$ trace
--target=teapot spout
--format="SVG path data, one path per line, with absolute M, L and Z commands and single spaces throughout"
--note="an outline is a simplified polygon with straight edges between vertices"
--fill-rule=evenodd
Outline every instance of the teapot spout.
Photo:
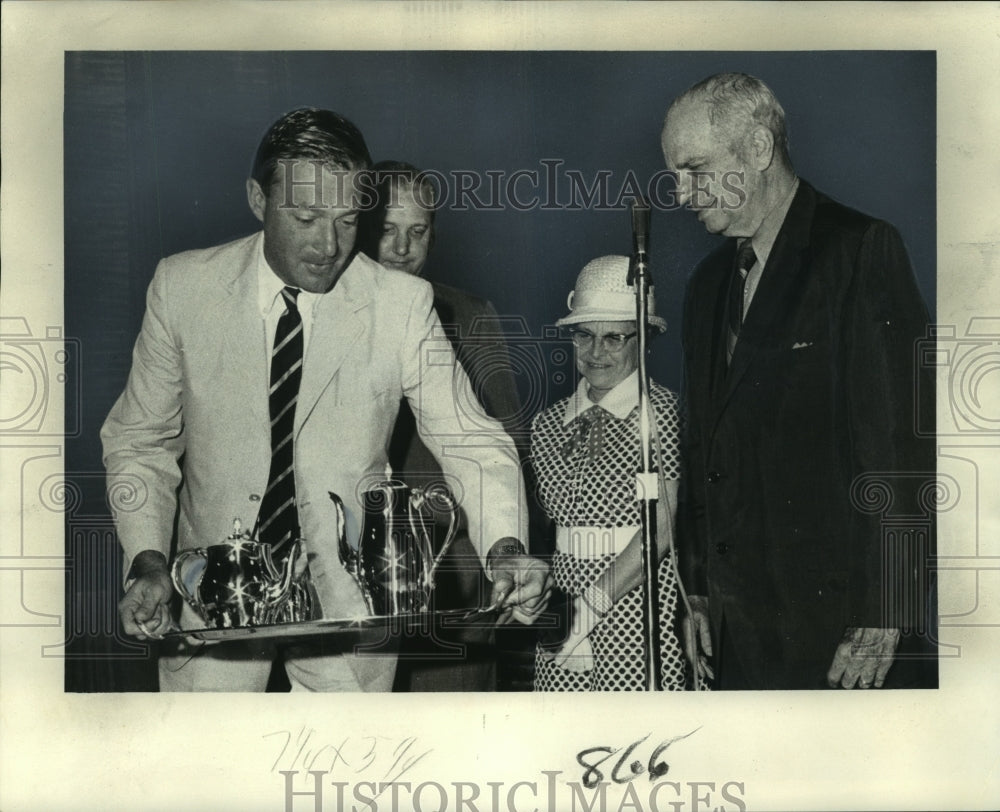
M 327 491 L 334 506 L 336 523 L 335 529 L 337 540 L 338 555 L 343 566 L 353 572 L 356 562 L 356 556 L 355 552 L 348 543 L 346 537 L 346 522 L 343 502 L 335 492 Z
M 362 558 L 358 551 L 348 543 L 346 533 L 346 515 L 343 501 L 335 492 L 327 491 L 334 506 L 335 513 L 338 556 L 342 565 L 358 587 L 364 603 L 370 614 L 374 614 L 374 602 L 370 591 L 362 574 Z

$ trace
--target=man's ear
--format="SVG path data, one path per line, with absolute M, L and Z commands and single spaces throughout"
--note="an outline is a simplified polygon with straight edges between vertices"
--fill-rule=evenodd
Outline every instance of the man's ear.
M 249 206 L 254 215 L 259 221 L 263 222 L 266 206 L 266 196 L 261 186 L 256 180 L 251 178 L 247 180 L 246 185 L 247 197 Z
M 750 151 L 751 165 L 759 171 L 765 170 L 771 165 L 774 155 L 774 136 L 768 128 L 758 125 L 752 130 L 750 138 Z

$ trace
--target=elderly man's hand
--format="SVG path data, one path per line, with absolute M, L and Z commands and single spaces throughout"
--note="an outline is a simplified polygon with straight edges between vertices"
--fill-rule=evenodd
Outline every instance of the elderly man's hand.
M 688 659 L 697 670 L 699 678 L 715 679 L 709 660 L 713 653 L 710 626 L 710 617 L 707 596 L 691 595 L 688 599 L 690 614 L 685 620 L 683 626 L 683 633 L 685 649 Z
M 548 564 L 540 559 L 529 556 L 521 552 L 502 552 L 495 555 L 491 553 L 489 563 L 493 584 L 491 603 L 499 610 L 498 625 L 506 624 L 513 620 L 529 625 L 534 623 L 547 606 L 552 590 L 552 581 Z
M 827 678 L 830 687 L 840 686 L 847 689 L 858 687 L 865 689 L 873 687 L 881 688 L 892 663 L 900 637 L 900 629 L 867 628 L 848 628 L 841 643 L 837 647 Z
M 134 560 L 132 569 L 135 579 L 119 604 L 119 612 L 125 633 L 143 640 L 149 638 L 158 639 L 173 626 L 168 604 L 173 596 L 173 587 L 165 559 L 159 552 L 143 551 Z

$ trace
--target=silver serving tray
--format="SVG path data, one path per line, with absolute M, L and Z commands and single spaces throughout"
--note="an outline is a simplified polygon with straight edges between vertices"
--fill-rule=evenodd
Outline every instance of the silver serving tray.
M 164 638 L 190 637 L 203 641 L 218 642 L 245 639 L 285 638 L 357 632 L 369 629 L 395 625 L 402 629 L 410 629 L 438 621 L 443 628 L 460 628 L 494 624 L 496 612 L 494 606 L 481 609 L 451 609 L 417 613 L 332 619 L 320 619 L 291 623 L 236 627 L 223 629 L 209 628 L 171 631 L 164 634 Z

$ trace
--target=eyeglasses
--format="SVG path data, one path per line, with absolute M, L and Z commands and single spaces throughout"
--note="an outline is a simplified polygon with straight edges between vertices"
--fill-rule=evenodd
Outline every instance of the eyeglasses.
M 593 347 L 595 340 L 599 339 L 601 347 L 605 352 L 612 353 L 621 352 L 629 341 L 636 336 L 637 332 L 627 334 L 619 333 L 610 333 L 598 336 L 586 330 L 575 328 L 568 328 L 567 332 L 575 347 L 581 350 L 585 350 Z

